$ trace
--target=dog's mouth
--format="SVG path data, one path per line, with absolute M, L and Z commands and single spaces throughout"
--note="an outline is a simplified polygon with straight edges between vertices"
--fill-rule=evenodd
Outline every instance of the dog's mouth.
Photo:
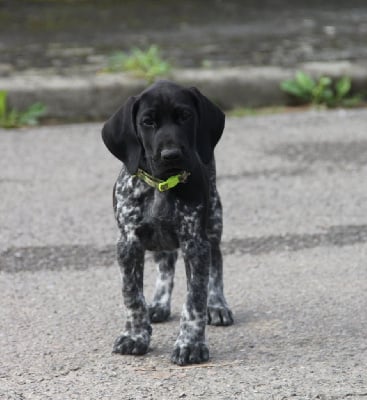
M 171 177 L 172 176 L 178 175 L 184 172 L 185 171 L 190 172 L 185 169 L 186 168 L 180 167 L 182 168 L 173 168 L 165 169 L 160 171 L 158 176 L 157 177 L 161 179 L 165 180 Z
M 185 162 L 180 160 L 179 162 L 153 162 L 152 165 L 152 171 L 154 176 L 158 178 L 163 180 L 167 179 L 172 176 L 180 174 L 184 171 L 190 172 Z
M 164 173 L 168 175 L 175 175 L 183 171 L 185 169 L 181 167 L 176 167 L 178 168 L 172 168 L 164 170 Z

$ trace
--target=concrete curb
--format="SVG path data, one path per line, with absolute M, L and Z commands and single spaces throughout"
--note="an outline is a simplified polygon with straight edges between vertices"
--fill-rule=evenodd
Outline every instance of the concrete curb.
M 130 96 L 138 93 L 146 87 L 147 83 L 143 80 L 135 78 L 128 74 L 104 74 L 72 77 L 58 76 L 25 75 L 0 78 L 0 89 L 7 91 L 10 106 L 21 110 L 36 102 L 43 102 L 47 107 L 47 117 L 71 120 L 103 119 L 107 117 Z M 297 70 L 302 70 L 316 77 L 326 75 L 336 78 L 345 75 L 351 77 L 354 91 L 367 91 L 367 65 L 342 61 L 330 63 L 307 63 L 299 65 L 297 69 L 286 69 L 278 67 L 239 67 L 214 70 L 177 70 L 168 78 L 186 86 L 196 86 L 204 93 L 224 109 L 229 109 L 237 107 L 256 107 L 289 104 L 289 97 L 279 89 L 280 81 L 293 77 Z

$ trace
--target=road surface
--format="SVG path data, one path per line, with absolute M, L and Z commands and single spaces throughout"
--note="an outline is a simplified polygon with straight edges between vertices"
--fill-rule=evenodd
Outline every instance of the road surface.
M 111 190 L 120 166 L 104 147 L 100 138 L 101 124 L 50 126 L 12 131 L 0 130 L 0 398 L 5 399 L 291 399 L 359 399 L 367 397 L 367 185 L 367 110 L 338 111 L 310 112 L 228 119 L 224 136 L 217 148 L 218 184 L 224 207 L 223 249 L 225 266 L 225 290 L 236 319 L 232 327 L 208 327 L 207 334 L 211 354 L 210 363 L 186 367 L 171 365 L 169 358 L 178 330 L 180 312 L 185 293 L 185 281 L 182 261 L 178 263 L 173 302 L 173 315 L 168 323 L 154 325 L 150 353 L 139 357 L 111 355 L 112 344 L 122 326 L 123 311 L 121 304 L 119 271 L 114 259 L 114 244 L 117 234 L 112 213 Z M 145 281 L 147 299 L 152 295 L 155 272 L 152 260 L 147 257 Z

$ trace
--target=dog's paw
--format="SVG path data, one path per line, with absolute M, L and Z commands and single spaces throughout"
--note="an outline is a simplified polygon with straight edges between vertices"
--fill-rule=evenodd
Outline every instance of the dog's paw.
M 205 362 L 209 360 L 209 352 L 208 348 L 206 344 L 202 342 L 188 343 L 184 343 L 176 342 L 171 358 L 172 362 L 181 366 L 189 364 L 200 363 Z
M 140 334 L 135 334 L 133 335 L 128 333 L 124 333 L 116 338 L 113 348 L 112 353 L 118 354 L 131 355 L 142 355 L 147 353 L 149 347 L 150 341 L 150 335 L 148 332 L 144 332 Z
M 165 307 L 159 304 L 154 304 L 154 303 L 148 306 L 149 310 L 150 321 L 154 323 L 164 322 L 168 320 L 170 316 L 170 309 L 169 307 Z
M 208 323 L 209 325 L 220 326 L 225 326 L 232 325 L 234 322 L 233 315 L 230 309 L 226 306 L 208 306 L 207 309 Z

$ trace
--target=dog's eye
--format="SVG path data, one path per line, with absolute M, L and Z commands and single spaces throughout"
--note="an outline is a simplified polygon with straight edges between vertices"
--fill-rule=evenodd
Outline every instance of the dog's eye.
M 152 127 L 156 127 L 154 126 L 156 125 L 154 120 L 153 119 L 149 117 L 145 117 L 144 119 L 143 117 L 142 123 L 144 126 L 152 128 Z
M 188 110 L 184 109 L 182 110 L 181 110 L 177 113 L 177 117 L 180 122 L 184 122 L 188 120 L 192 117 L 192 112 Z

